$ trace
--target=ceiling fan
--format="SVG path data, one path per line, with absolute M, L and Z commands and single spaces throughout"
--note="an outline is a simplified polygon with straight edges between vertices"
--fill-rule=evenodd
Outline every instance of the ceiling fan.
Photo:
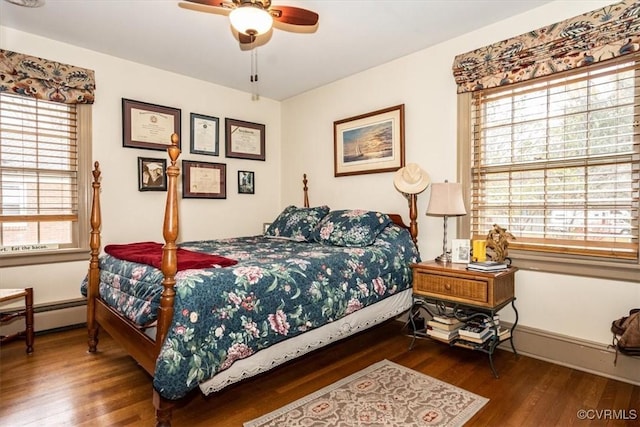
M 180 7 L 187 9 L 215 14 L 228 15 L 232 26 L 238 33 L 238 37 L 241 44 L 253 44 L 257 36 L 269 32 L 273 26 L 283 30 L 297 32 L 313 32 L 317 27 L 319 17 L 317 13 L 306 9 L 290 6 L 271 6 L 271 0 L 232 0 L 228 1 L 216 0 L 187 0 L 179 3 Z

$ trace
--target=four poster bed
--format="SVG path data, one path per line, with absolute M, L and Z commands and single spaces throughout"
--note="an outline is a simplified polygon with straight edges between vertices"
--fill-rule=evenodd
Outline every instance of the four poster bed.
M 178 235 L 178 137 L 174 134 L 168 151 L 171 163 L 167 170 L 168 186 L 163 228 L 164 245 L 147 242 L 125 245 L 106 245 L 101 256 L 100 172 L 98 161 L 94 169 L 89 272 L 82 288 L 88 299 L 87 318 L 89 352 L 97 352 L 99 326 L 108 332 L 153 378 L 153 401 L 158 425 L 170 425 L 172 402 L 197 387 L 207 394 L 270 369 L 296 357 L 399 315 L 411 307 L 411 263 L 418 261 L 415 195 L 409 199 L 411 227 L 404 225 L 400 216 L 360 210 L 330 211 L 327 206 L 309 207 L 305 175 L 303 208 L 287 206 L 263 235 L 219 240 L 176 243 Z

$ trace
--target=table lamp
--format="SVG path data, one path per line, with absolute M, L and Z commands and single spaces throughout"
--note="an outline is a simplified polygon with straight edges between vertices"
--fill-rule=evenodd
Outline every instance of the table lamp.
M 446 179 L 444 183 L 433 183 L 431 186 L 431 194 L 429 204 L 427 210 L 426 215 L 431 216 L 442 216 L 444 223 L 443 246 L 443 253 L 435 259 L 436 261 L 449 263 L 451 260 L 451 255 L 447 248 L 447 225 L 449 216 L 459 216 L 466 215 L 467 213 L 464 203 L 461 184 L 457 183 L 449 183 Z

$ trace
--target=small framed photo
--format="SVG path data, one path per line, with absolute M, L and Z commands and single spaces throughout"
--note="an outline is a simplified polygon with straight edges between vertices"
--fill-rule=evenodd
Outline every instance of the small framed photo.
M 470 253 L 471 245 L 469 239 L 452 239 L 452 263 L 470 263 Z
M 157 150 L 165 150 L 172 145 L 171 137 L 173 133 L 177 134 L 180 142 L 181 128 L 181 109 L 158 105 L 122 98 L 123 132 L 123 147 L 139 148 Z
M 263 234 L 266 233 L 269 228 L 271 224 L 272 223 L 263 223 Z
M 231 158 L 236 158 L 265 161 L 265 125 L 227 118 L 225 120 L 225 156 Z
M 250 171 L 238 171 L 238 194 L 255 194 L 255 177 L 254 172 Z
M 190 151 L 194 154 L 201 154 L 217 156 L 219 155 L 219 118 L 194 113 L 190 113 Z
M 138 157 L 138 183 L 139 191 L 167 191 L 166 166 L 166 159 L 158 159 L 154 158 Z
M 183 172 L 183 198 L 197 198 L 220 199 L 226 199 L 226 164 L 201 162 L 182 160 Z

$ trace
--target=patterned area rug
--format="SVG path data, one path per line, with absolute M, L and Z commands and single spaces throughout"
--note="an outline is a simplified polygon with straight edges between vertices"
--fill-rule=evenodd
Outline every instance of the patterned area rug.
M 488 402 L 487 398 L 482 397 L 387 360 L 384 360 L 275 411 L 244 424 L 244 427 L 294 427 L 298 426 L 329 427 L 374 426 L 381 427 L 436 426 L 461 426 Z

